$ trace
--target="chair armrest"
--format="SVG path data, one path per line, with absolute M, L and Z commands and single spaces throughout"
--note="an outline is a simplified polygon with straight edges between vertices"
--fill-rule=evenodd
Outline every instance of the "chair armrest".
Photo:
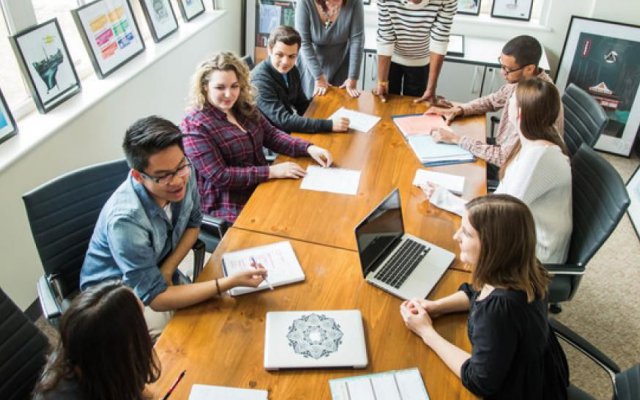
M 201 230 L 209 233 L 214 235 L 220 239 L 224 236 L 230 224 L 229 222 L 221 218 L 211 216 L 205 214 L 202 221 Z
M 613 382 L 616 374 L 620 372 L 620 367 L 613 361 L 593 345 L 569 328 L 553 318 L 549 318 L 549 323 L 556 336 L 581 352 L 591 359 L 608 373 L 611 377 Z
M 45 276 L 41 276 L 37 283 L 37 290 L 39 301 L 44 317 L 49 321 L 53 323 L 62 315 L 62 308 L 56 297 L 56 292 Z
M 193 279 L 194 283 L 200 273 L 203 269 L 204 265 L 205 251 L 205 244 L 201 239 L 197 239 L 192 248 L 192 250 L 194 253 L 193 275 Z
M 585 272 L 585 267 L 581 265 L 571 264 L 544 264 L 545 269 L 551 274 L 556 275 L 583 275 Z

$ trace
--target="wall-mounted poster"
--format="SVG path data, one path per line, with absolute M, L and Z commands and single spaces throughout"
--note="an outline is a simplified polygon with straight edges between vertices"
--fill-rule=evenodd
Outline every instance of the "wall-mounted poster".
M 602 106 L 609 118 L 603 133 L 594 148 L 622 155 L 629 156 L 640 125 L 640 98 L 639 94 L 640 78 L 640 26 L 636 26 L 607 21 L 590 19 L 573 16 L 566 37 L 555 83 L 561 92 L 572 82 L 593 96 Z
M 281 25 L 295 26 L 295 2 L 288 0 L 261 0 L 256 3 L 256 25 L 257 29 L 255 46 L 266 48 L 269 34 L 276 28 Z
M 144 51 L 145 47 L 130 5 L 128 0 L 97 0 L 72 11 L 73 16 L 98 77 L 101 79 L 107 76 L 134 57 Z
M 56 18 L 26 29 L 9 38 L 18 59 L 20 67 L 28 85 L 37 108 L 41 113 L 45 113 L 80 91 L 80 83 L 71 59 Z
M 1 91 L 0 92 L 0 144 L 17 133 L 17 128 L 15 122 L 7 104 Z
M 169 0 L 140 0 L 144 15 L 151 32 L 154 42 L 158 42 L 178 30 L 178 25 L 173 8 Z
M 179 5 L 182 17 L 185 21 L 189 21 L 193 19 L 201 14 L 205 12 L 205 7 L 202 0 L 178 0 Z
M 457 13 L 460 14 L 479 15 L 480 8 L 481 4 L 481 0 L 458 0 L 458 4 Z
M 491 16 L 493 17 L 511 19 L 529 21 L 531 17 L 533 2 L 533 0 L 494 0 L 492 7 Z

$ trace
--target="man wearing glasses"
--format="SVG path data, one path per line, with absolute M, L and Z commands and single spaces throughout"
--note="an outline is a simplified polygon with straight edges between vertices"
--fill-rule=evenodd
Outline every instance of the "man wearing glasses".
M 458 144 L 475 155 L 498 167 L 502 165 L 518 141 L 517 129 L 510 123 L 508 101 L 515 92 L 518 82 L 535 77 L 553 83 L 552 79 L 538 66 L 542 53 L 541 45 L 534 37 L 523 35 L 512 39 L 504 45 L 499 61 L 502 74 L 506 81 L 505 85 L 495 92 L 467 103 L 450 108 L 432 107 L 427 110 L 426 114 L 435 114 L 444 116 L 448 125 L 457 117 L 474 115 L 497 111 L 502 109 L 503 113 L 495 137 L 495 143 L 484 143 L 465 136 L 461 136 L 448 129 L 442 129 L 432 132 L 434 139 L 441 142 Z M 555 124 L 558 134 L 562 136 L 564 131 L 563 127 L 564 117 L 562 106 Z M 488 179 L 497 179 L 497 168 L 487 168 Z
M 186 285 L 178 285 L 189 281 L 178 271 L 178 266 L 196 242 L 202 220 L 200 200 L 192 167 L 183 150 L 182 135 L 178 127 L 169 121 L 153 116 L 136 121 L 126 132 L 123 144 L 124 153 L 131 170 L 130 174 L 104 205 L 97 222 L 80 274 L 80 287 L 82 291 L 105 280 L 121 280 L 135 292 L 145 306 L 145 317 L 151 336 L 155 340 L 171 317 L 173 310 L 189 306 L 217 296 L 235 286 L 257 286 L 264 278 L 267 271 L 261 268 L 225 278 Z

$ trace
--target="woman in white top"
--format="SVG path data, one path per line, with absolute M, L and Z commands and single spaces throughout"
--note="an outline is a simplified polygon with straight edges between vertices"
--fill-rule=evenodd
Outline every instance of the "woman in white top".
M 537 239 L 537 255 L 542 263 L 561 263 L 566 260 L 572 231 L 572 211 L 571 168 L 565 145 L 554 126 L 560 107 L 560 98 L 557 90 L 553 84 L 534 78 L 520 82 L 516 90 L 516 96 L 509 102 L 511 123 L 515 125 L 519 135 L 519 141 L 501 168 L 500 174 L 501 180 L 496 192 L 510 194 L 522 200 L 530 208 L 535 220 Z M 432 204 L 461 215 L 466 201 L 452 194 L 442 187 L 428 187 L 424 190 Z

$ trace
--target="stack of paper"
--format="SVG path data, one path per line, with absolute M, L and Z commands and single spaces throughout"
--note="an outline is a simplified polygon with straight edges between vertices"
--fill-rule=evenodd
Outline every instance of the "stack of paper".
M 337 379 L 333 379 L 329 381 L 333 400 L 403 400 L 407 399 L 416 400 L 429 400 L 421 375 L 417 368 L 410 369 Z
M 255 268 L 254 264 L 261 264 L 268 272 L 268 283 L 264 280 L 257 288 L 247 287 L 238 287 L 228 290 L 232 296 L 263 290 L 269 287 L 269 283 L 274 286 L 279 286 L 301 281 L 305 279 L 304 273 L 294 252 L 290 242 L 285 241 L 238 251 L 226 253 L 222 256 L 222 263 L 225 276 L 233 275 L 237 273 Z
M 460 195 L 463 193 L 464 189 L 465 177 L 461 176 L 418 169 L 412 184 L 418 186 L 422 186 L 428 183 L 444 187 L 453 193 Z
M 418 135 L 429 135 L 434 130 L 440 128 L 446 128 L 450 129 L 445 122 L 442 116 L 433 114 L 426 115 L 422 114 L 410 114 L 408 115 L 398 115 L 393 117 L 393 121 L 404 136 L 407 137 Z
M 328 118 L 332 119 L 336 117 L 341 117 L 348 118 L 350 121 L 349 128 L 365 133 L 369 131 L 379 122 L 380 118 L 376 116 L 348 109 L 342 107 L 335 112 Z
M 267 390 L 263 390 L 245 389 L 217 386 L 194 384 L 189 397 L 189 400 L 216 400 L 220 399 L 229 400 L 268 400 L 268 394 Z
M 407 138 L 410 147 L 411 146 L 421 163 L 426 166 L 432 166 L 452 164 L 469 162 L 473 162 L 476 158 L 470 152 L 454 144 L 448 144 L 436 143 L 431 136 L 414 136 Z
M 431 131 L 440 128 L 448 128 L 442 117 L 438 115 L 410 115 L 394 116 L 393 121 L 405 137 L 420 161 L 426 166 L 432 166 L 471 162 L 476 159 L 471 153 L 457 145 L 453 144 L 436 143 L 430 135 Z

